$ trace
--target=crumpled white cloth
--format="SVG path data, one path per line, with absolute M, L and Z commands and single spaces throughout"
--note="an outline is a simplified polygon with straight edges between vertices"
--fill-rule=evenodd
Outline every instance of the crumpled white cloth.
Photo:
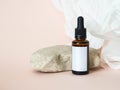
M 79 16 L 83 16 L 85 20 L 85 26 L 87 29 L 87 38 L 90 42 L 90 47 L 97 49 L 101 48 L 103 46 L 104 42 L 104 40 L 109 40 L 116 38 L 120 38 L 120 0 L 52 0 L 54 4 L 60 11 L 64 12 L 65 19 L 66 23 L 65 27 L 66 29 L 66 33 L 70 38 L 74 39 L 74 34 L 77 23 L 77 17 Z M 114 52 L 114 55 L 110 54 L 109 59 L 108 57 L 106 64 L 110 59 L 112 57 L 116 57 L 114 56 L 117 55 L 118 50 L 116 53 L 116 54 Z M 120 43 L 120 40 L 117 39 L 116 43 Z M 113 47 L 112 45 L 109 49 L 114 49 L 114 45 Z M 115 66 L 114 64 L 113 66 L 108 64 L 111 67 Z M 108 54 L 104 53 L 104 58 L 106 54 L 107 55 Z M 116 46 L 116 48 L 119 48 L 120 48 L 120 47 Z M 104 52 L 106 52 L 106 49 L 104 49 Z M 103 58 L 105 61 L 107 60 Z M 117 59 L 119 62 L 120 60 L 119 58 L 119 60 Z M 120 62 L 119 65 L 120 67 Z M 109 53 L 108 51 L 107 53 Z
M 120 38 L 115 38 L 111 40 L 110 40 L 106 46 L 104 46 L 104 48 L 102 50 L 101 58 L 103 58 L 106 63 L 113 69 L 120 69 Z M 118 43 L 118 41 L 119 41 L 119 42 Z

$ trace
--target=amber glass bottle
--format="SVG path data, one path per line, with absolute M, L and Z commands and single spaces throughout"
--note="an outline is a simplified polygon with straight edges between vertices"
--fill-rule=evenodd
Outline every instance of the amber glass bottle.
M 78 17 L 77 28 L 75 30 L 75 39 L 72 43 L 72 73 L 78 75 L 84 75 L 89 73 L 89 42 L 90 41 L 86 40 L 86 29 L 84 27 L 84 21 L 83 17 L 79 16 L 81 17 Z

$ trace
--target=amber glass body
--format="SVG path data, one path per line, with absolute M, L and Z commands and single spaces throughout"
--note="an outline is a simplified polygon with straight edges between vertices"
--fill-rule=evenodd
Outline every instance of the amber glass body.
M 89 41 L 85 39 L 77 39 L 76 37 L 76 40 L 72 41 L 72 46 L 79 47 L 87 47 L 87 71 L 81 71 L 83 72 L 79 71 L 80 72 L 77 71 L 73 71 L 72 69 L 72 73 L 78 75 L 84 75 L 89 73 Z

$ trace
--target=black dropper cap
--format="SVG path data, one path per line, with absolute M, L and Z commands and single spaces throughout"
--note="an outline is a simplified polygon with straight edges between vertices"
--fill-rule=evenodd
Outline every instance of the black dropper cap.
M 86 39 L 86 28 L 84 28 L 84 20 L 82 16 L 79 16 L 77 19 L 77 28 L 75 30 L 75 38 L 78 39 Z

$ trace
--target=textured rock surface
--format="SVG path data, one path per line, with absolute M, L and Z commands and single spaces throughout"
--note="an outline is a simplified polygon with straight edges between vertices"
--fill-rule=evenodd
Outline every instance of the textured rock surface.
M 71 70 L 71 46 L 63 45 L 56 45 L 58 46 L 54 46 L 41 49 L 32 54 L 30 62 L 31 62 L 33 69 L 34 69 L 38 71 L 45 72 L 55 72 L 64 71 Z M 94 68 L 99 66 L 100 59 L 98 51 L 94 49 L 90 49 L 90 68 Z

